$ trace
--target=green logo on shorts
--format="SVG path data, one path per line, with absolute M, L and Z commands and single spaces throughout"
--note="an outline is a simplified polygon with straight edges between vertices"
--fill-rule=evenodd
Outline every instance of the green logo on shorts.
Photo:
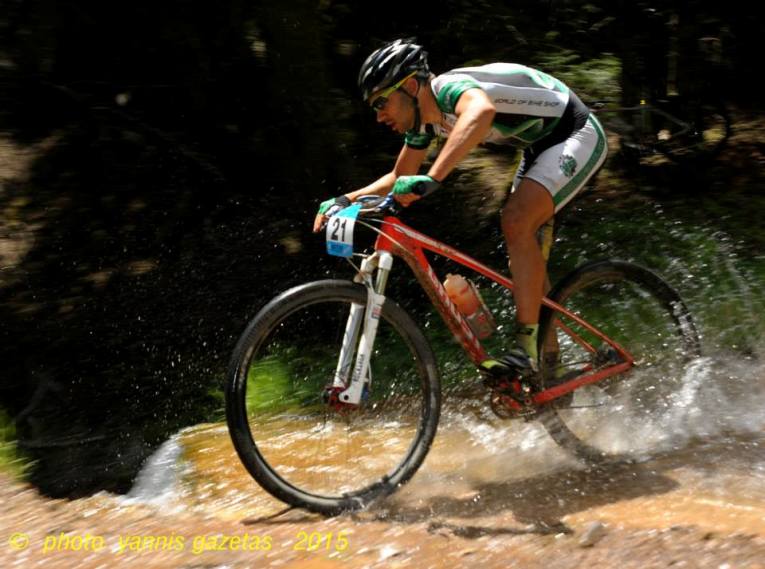
M 562 172 L 566 177 L 571 178 L 573 177 L 576 171 L 577 167 L 577 163 L 574 157 L 569 155 L 561 155 L 559 162 L 560 168 Z

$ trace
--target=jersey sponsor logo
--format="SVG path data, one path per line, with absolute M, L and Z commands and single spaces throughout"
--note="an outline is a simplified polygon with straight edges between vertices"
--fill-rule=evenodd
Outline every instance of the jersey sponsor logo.
M 573 177 L 576 171 L 578 165 L 575 158 L 570 155 L 565 154 L 560 157 L 559 162 L 559 166 L 561 171 L 566 177 L 571 178 Z
M 521 99 L 516 99 L 496 98 L 493 102 L 498 104 L 519 105 L 525 105 L 545 107 L 556 107 L 560 105 L 560 101 L 529 100 Z

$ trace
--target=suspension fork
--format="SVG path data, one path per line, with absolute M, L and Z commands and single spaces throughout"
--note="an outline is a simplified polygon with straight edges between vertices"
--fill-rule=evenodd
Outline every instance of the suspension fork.
M 383 303 L 386 299 L 384 294 L 394 257 L 385 251 L 377 252 L 363 261 L 359 274 L 355 280 L 361 280 L 367 289 L 367 305 L 352 303 L 343 339 L 343 343 L 336 370 L 333 387 L 350 386 L 339 394 L 339 402 L 356 405 L 360 402 L 365 384 L 371 383 L 369 368 Z M 355 350 L 356 356 L 349 385 L 347 379 Z M 378 272 L 373 286 L 372 282 L 372 274 L 376 268 Z

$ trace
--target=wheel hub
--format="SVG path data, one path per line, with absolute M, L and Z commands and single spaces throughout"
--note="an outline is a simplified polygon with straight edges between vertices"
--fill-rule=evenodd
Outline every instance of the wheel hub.
M 362 403 L 366 402 L 369 396 L 369 389 L 367 384 L 364 384 L 359 404 L 349 403 L 342 401 L 339 395 L 348 389 L 346 388 L 348 387 L 328 385 L 326 386 L 322 395 L 322 399 L 325 404 L 336 412 L 345 413 L 349 412 L 353 410 L 359 409 Z

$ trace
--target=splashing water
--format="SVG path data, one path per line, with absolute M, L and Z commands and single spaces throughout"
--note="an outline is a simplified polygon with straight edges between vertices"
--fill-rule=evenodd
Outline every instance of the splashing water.
M 690 363 L 673 385 L 669 404 L 630 424 L 615 419 L 605 423 L 602 432 L 613 450 L 632 449 L 642 463 L 669 469 L 685 485 L 702 493 L 709 504 L 721 500 L 735 508 L 747 508 L 753 500 L 765 500 L 765 371 L 763 339 L 765 302 L 757 276 L 762 258 L 747 257 L 740 247 L 718 231 L 689 223 L 660 209 L 634 218 L 644 225 L 639 232 L 646 240 L 634 240 L 635 223 L 598 224 L 604 210 L 595 208 L 580 219 L 589 234 L 574 231 L 577 245 L 563 243 L 560 249 L 587 253 L 562 255 L 559 261 L 566 270 L 592 257 L 591 250 L 650 266 L 676 287 L 689 306 L 702 335 L 704 357 Z M 478 502 L 493 485 L 517 481 L 523 488 L 541 480 L 539 493 L 585 467 L 556 445 L 539 423 L 520 420 L 502 421 L 489 411 L 485 392 L 465 402 L 445 389 L 445 405 L 434 445 L 421 470 L 388 504 L 418 504 L 427 510 L 446 497 L 462 497 L 461 505 Z M 205 426 L 188 429 L 169 440 L 146 465 L 127 499 L 158 500 L 182 499 L 206 510 L 269 514 L 285 506 L 262 491 L 240 464 L 230 444 L 225 426 Z M 448 383 L 465 372 L 450 356 L 435 346 Z M 570 501 L 572 497 L 559 489 L 561 501 Z M 574 478 L 570 485 L 588 486 L 580 479 Z M 530 496 L 511 486 L 514 496 Z M 628 412 L 630 399 L 620 401 Z M 189 462 L 181 463 L 182 454 Z
M 162 506 L 177 504 L 181 496 L 181 477 L 185 467 L 182 458 L 184 449 L 181 443 L 181 431 L 163 443 L 155 453 L 148 459 L 139 473 L 130 492 L 123 498 L 124 504 L 146 504 Z

